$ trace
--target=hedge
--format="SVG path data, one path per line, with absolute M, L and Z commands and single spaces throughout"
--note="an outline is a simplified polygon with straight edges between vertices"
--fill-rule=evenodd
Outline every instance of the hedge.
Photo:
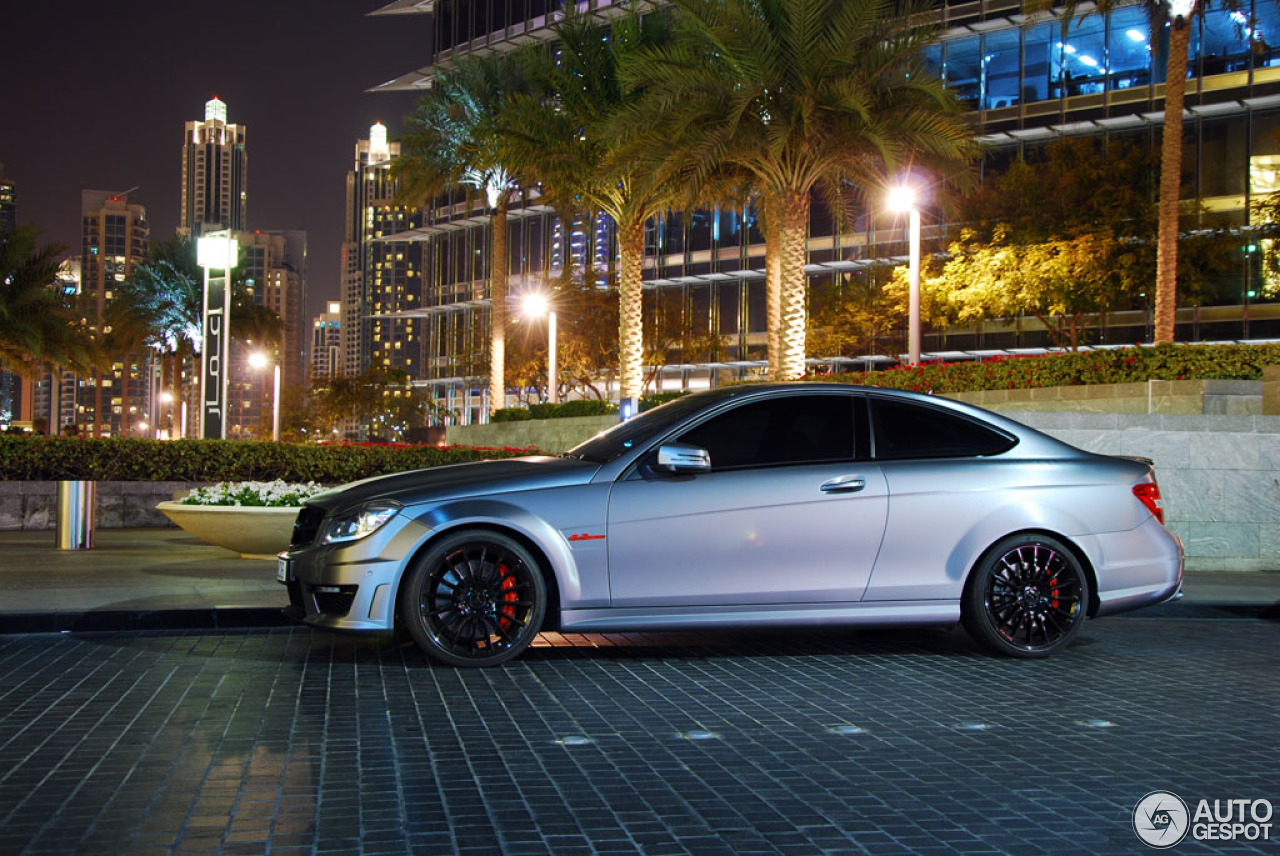
M 1253 345 L 1168 345 L 1029 356 L 997 357 L 979 362 L 931 363 L 915 367 L 903 366 L 887 370 L 806 377 L 812 381 L 851 383 L 940 394 L 972 391 L 1138 382 L 1154 380 L 1227 379 L 1260 380 L 1264 366 L 1280 364 L 1280 344 Z
M 0 478 L 7 480 L 41 480 L 174 481 L 209 482 L 240 480 L 307 482 L 338 484 L 382 474 L 450 464 L 539 453 L 535 449 L 444 447 L 423 445 L 369 444 L 311 445 L 285 443 L 187 439 L 167 441 L 126 438 L 110 439 L 52 438 L 8 433 L 0 435 Z
M 547 403 L 533 404 L 527 407 L 505 408 L 497 410 L 492 414 L 491 421 L 496 423 L 525 421 L 535 419 L 547 419 L 617 414 L 619 409 L 617 404 L 597 399 L 573 399 L 565 402 L 554 404 Z M 669 391 L 640 398 L 639 409 L 642 412 L 687 394 L 687 391 Z

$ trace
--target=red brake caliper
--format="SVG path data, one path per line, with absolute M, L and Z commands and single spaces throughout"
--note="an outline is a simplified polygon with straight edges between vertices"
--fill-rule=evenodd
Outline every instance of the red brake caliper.
M 500 571 L 502 578 L 501 586 L 502 592 L 502 604 L 499 608 L 500 619 L 499 623 L 501 628 L 505 631 L 509 629 L 516 614 L 515 602 L 519 599 L 516 590 L 516 581 L 505 565 L 500 565 Z

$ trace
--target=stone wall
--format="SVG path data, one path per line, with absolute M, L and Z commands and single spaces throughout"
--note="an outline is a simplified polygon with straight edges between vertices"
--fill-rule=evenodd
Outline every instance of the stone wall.
M 123 482 L 101 481 L 96 483 L 95 527 L 106 529 L 173 525 L 154 507 L 160 502 L 173 499 L 176 493 L 186 493 L 195 485 L 185 482 Z M 30 529 L 35 530 L 54 529 L 56 524 L 56 481 L 2 481 L 0 485 L 0 530 Z
M 1280 570 L 1280 416 L 1231 416 L 1008 412 L 1004 415 L 1086 450 L 1106 454 L 1143 456 L 1153 460 L 1165 505 L 1167 527 L 1184 539 L 1188 570 Z
M 619 422 L 619 416 L 611 415 L 532 420 L 461 426 L 449 426 L 446 430 L 446 443 L 457 445 L 524 448 L 532 446 L 549 453 L 559 454 Z

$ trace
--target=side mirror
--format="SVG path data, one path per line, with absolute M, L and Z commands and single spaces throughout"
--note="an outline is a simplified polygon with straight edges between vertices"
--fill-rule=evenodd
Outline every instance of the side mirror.
M 709 452 L 705 449 L 693 445 L 681 443 L 667 443 L 659 447 L 657 455 L 656 469 L 674 473 L 693 473 L 710 471 L 711 465 Z

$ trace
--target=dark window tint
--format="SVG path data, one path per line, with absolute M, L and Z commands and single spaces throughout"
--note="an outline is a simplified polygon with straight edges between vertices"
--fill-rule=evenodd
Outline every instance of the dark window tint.
M 845 395 L 793 395 L 744 404 L 686 431 L 679 440 L 708 449 L 713 470 L 759 466 L 842 460 L 850 460 L 853 453 L 853 399 Z
M 875 398 L 872 405 L 875 434 L 875 456 L 881 459 L 993 456 L 1011 448 L 1017 441 L 1008 435 L 964 417 L 941 409 L 913 403 Z

